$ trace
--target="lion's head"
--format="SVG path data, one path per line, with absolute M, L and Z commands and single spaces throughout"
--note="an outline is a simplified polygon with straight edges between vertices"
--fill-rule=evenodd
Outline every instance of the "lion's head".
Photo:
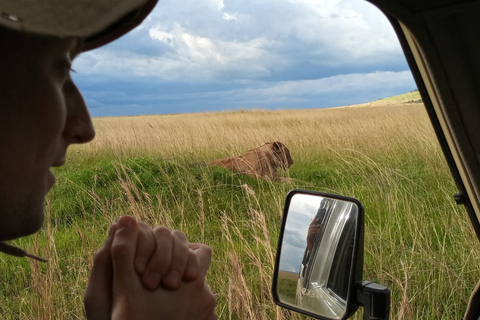
M 276 141 L 277 142 L 272 142 L 266 143 L 265 147 L 266 146 L 268 146 L 270 150 L 271 149 L 273 157 L 275 164 L 284 170 L 286 170 L 294 163 L 289 150 L 283 143 Z

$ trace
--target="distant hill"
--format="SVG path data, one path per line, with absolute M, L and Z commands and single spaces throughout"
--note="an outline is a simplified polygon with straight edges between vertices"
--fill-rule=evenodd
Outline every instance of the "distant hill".
M 351 105 L 356 107 L 365 106 L 390 106 L 408 104 L 418 104 L 423 103 L 420 95 L 418 90 L 398 95 L 377 100 L 370 102 L 355 105 Z
M 413 91 L 395 96 L 390 97 L 374 101 L 374 103 L 380 103 L 384 104 L 384 103 L 388 104 L 395 103 L 421 103 L 423 102 L 420 95 L 418 90 L 414 90 L 416 91 Z

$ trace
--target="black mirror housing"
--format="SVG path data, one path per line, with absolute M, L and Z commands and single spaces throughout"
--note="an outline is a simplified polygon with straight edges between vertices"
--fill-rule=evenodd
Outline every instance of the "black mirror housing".
M 356 294 L 357 285 L 362 282 L 363 270 L 364 238 L 364 210 L 362 204 L 356 199 L 338 195 L 306 190 L 294 189 L 287 193 L 278 245 L 272 285 L 272 295 L 276 304 L 285 308 L 319 319 L 346 319 L 355 313 L 359 306 Z

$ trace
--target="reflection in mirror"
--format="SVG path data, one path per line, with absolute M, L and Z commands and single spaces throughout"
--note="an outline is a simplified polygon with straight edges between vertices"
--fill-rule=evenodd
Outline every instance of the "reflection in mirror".
M 352 273 L 351 271 L 354 258 L 354 249 L 358 218 L 358 206 L 354 202 L 317 195 L 297 193 L 292 196 L 287 213 L 278 267 L 278 273 L 276 289 L 278 298 L 280 302 L 322 317 L 332 319 L 342 319 L 347 313 L 347 298 L 349 293 Z

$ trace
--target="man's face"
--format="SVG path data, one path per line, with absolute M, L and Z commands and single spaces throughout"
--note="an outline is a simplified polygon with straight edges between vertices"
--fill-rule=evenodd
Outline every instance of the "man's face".
M 49 168 L 65 164 L 67 147 L 73 143 L 84 143 L 92 140 L 95 134 L 91 120 L 83 99 L 70 76 L 71 62 L 81 47 L 81 40 L 75 39 L 62 40 L 49 37 L 25 35 L 10 31 L 0 30 L 0 215 L 0 241 L 12 239 L 34 233 L 41 227 L 44 219 L 44 198 L 54 184 L 55 179 Z

